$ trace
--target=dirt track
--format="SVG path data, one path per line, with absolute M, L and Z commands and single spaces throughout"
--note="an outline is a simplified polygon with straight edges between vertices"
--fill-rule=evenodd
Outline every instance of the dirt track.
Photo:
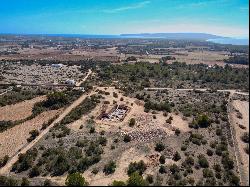
M 233 100 L 230 107 L 232 108 L 229 114 L 230 124 L 232 125 L 233 137 L 235 144 L 235 152 L 241 178 L 242 185 L 248 185 L 249 183 L 249 174 L 248 176 L 249 170 L 249 155 L 243 150 L 246 146 L 246 144 L 242 142 L 241 137 L 245 132 L 249 132 L 249 102 L 237 100 Z M 237 116 L 237 112 L 234 111 L 234 109 L 238 110 L 242 115 L 242 119 L 238 118 Z M 245 129 L 240 128 L 239 124 L 245 127 Z
M 210 90 L 206 88 L 202 89 L 177 89 L 160 87 L 155 87 L 149 88 L 151 87 L 147 87 L 143 89 L 146 90 L 170 90 L 185 91 L 195 91 L 195 90 L 203 92 Z M 230 92 L 231 95 L 235 94 L 244 95 L 249 95 L 249 93 L 243 92 L 241 92 L 237 90 L 228 89 L 226 90 L 216 90 L 219 92 Z

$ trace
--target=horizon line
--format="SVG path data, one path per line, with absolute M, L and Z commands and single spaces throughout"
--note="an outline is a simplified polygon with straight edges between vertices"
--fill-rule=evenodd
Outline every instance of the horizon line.
M 98 36 L 115 36 L 130 35 L 134 35 L 151 34 L 202 34 L 213 35 L 219 37 L 227 38 L 238 39 L 249 39 L 249 35 L 247 36 L 226 36 L 214 34 L 203 32 L 155 32 L 137 33 L 129 33 L 111 34 L 96 34 L 78 33 L 1 33 L 0 31 L 0 35 L 81 35 Z

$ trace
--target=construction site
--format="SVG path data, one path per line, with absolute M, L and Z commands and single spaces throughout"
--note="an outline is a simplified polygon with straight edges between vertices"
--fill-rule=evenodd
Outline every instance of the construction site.
M 111 110 L 107 112 L 108 111 L 102 110 L 101 113 L 100 117 L 99 115 L 97 119 L 104 121 L 113 121 L 111 122 L 118 121 L 123 121 L 130 109 L 128 106 L 124 105 L 118 105 L 116 104 Z

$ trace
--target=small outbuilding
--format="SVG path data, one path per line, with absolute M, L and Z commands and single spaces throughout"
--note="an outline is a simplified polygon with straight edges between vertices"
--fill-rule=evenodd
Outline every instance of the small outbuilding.
M 71 85 L 75 85 L 75 80 L 71 79 L 73 80 L 70 79 L 68 79 L 64 82 L 67 84 Z
M 63 67 L 63 64 L 53 64 L 50 66 L 57 68 L 59 68 Z

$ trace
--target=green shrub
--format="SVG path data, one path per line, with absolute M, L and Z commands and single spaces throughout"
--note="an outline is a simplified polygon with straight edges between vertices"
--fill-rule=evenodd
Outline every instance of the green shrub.
M 180 154 L 176 151 L 174 155 L 173 156 L 173 160 L 175 161 L 179 161 L 181 158 Z
M 215 147 L 216 149 L 217 141 L 211 141 L 210 143 L 210 147 L 214 149 Z
M 36 166 L 32 168 L 29 173 L 29 177 L 31 178 L 39 176 L 41 171 L 40 170 L 37 166 Z
M 62 153 L 58 155 L 55 159 L 55 161 L 52 167 L 52 175 L 56 176 L 60 176 L 62 175 L 69 170 L 70 167 L 68 159 L 65 154 Z
M 224 152 L 228 150 L 227 145 L 228 144 L 221 143 L 217 145 L 216 148 L 215 153 L 219 156 L 221 156 L 223 152 Z
M 202 142 L 203 138 L 203 136 L 199 134 L 195 133 L 192 133 L 189 138 L 189 139 L 192 143 L 200 146 Z
M 127 182 L 127 186 L 148 186 L 147 182 L 145 181 L 141 175 L 138 174 L 140 173 L 135 172 L 131 174 Z
M 77 172 L 78 173 L 69 174 L 67 177 L 65 184 L 67 186 L 87 186 L 88 184 L 84 177 L 83 178 L 81 174 Z
M 126 186 L 126 183 L 122 181 L 115 181 L 117 180 L 113 181 L 111 186 Z
M 241 140 L 245 143 L 249 143 L 249 134 L 250 133 L 246 132 L 241 136 Z
M 198 162 L 200 166 L 200 167 L 204 168 L 208 168 L 209 166 L 209 164 L 205 156 L 203 155 L 199 155 L 198 158 Z
M 35 129 L 36 130 L 33 130 L 29 132 L 30 136 L 27 140 L 29 142 L 30 142 L 36 138 L 39 134 L 39 131 Z
M 153 110 L 160 111 L 171 112 L 171 104 L 170 106 L 169 102 L 165 101 L 167 102 L 156 103 L 151 101 L 146 101 L 148 102 L 145 102 L 144 108 L 147 110 Z
M 128 169 L 127 174 L 130 175 L 135 172 L 138 172 L 141 176 L 147 168 L 147 167 L 143 160 L 139 161 L 138 163 L 136 162 L 130 163 Z
M 166 169 L 165 166 L 161 165 L 159 169 L 159 173 L 163 174 L 166 173 Z
M 244 149 L 244 150 L 249 156 L 249 145 L 247 145 Z
M 96 168 L 94 168 L 91 173 L 95 174 L 95 175 L 100 171 Z
M 76 144 L 77 147 L 84 147 L 88 145 L 88 140 L 86 139 L 82 139 L 84 140 L 78 140 Z
M 203 177 L 208 178 L 215 176 L 214 175 L 212 171 L 207 168 L 203 169 Z
M 222 170 L 220 165 L 218 164 L 214 164 L 213 169 L 217 172 L 221 172 Z
M 230 158 L 228 154 L 222 156 L 222 160 L 221 161 L 225 170 L 230 170 L 234 169 L 234 163 L 233 159 Z
M 155 151 L 160 152 L 164 150 L 165 149 L 165 145 L 163 143 L 159 142 L 160 143 L 156 143 L 155 150 Z
M 124 142 L 128 143 L 129 142 L 131 141 L 131 137 L 130 136 L 126 134 L 124 137 Z
M 179 167 L 175 164 L 174 164 L 170 166 L 170 170 L 172 174 L 178 173 L 180 171 Z
M 118 94 L 115 92 L 113 92 L 113 97 L 118 98 Z
M 217 179 L 221 179 L 222 177 L 222 176 L 220 172 L 216 172 L 215 175 L 215 176 Z
M 221 136 L 222 134 L 222 129 L 218 128 L 216 130 L 216 134 L 217 136 Z
M 181 132 L 179 129 L 176 129 L 175 131 L 175 135 L 179 136 Z
M 9 159 L 9 157 L 10 156 L 6 155 L 1 159 L 0 160 L 0 168 L 6 165 Z
M 48 179 L 46 179 L 43 184 L 43 186 L 52 186 L 52 184 L 50 180 Z
M 160 164 L 165 164 L 165 156 L 163 155 L 161 155 L 159 159 Z
M 239 186 L 240 182 L 240 178 L 233 173 L 230 173 L 229 177 L 230 183 L 232 186 Z
M 182 145 L 181 148 L 182 151 L 186 151 L 187 147 L 187 145 Z
M 18 181 L 17 180 L 12 178 L 13 177 L 0 176 L 0 186 L 18 186 Z
M 185 163 L 189 166 L 193 166 L 194 165 L 194 161 L 193 157 L 189 156 L 185 159 Z
M 197 124 L 198 124 L 200 128 L 206 128 L 211 124 L 211 120 L 207 117 L 209 116 L 202 114 L 204 115 L 200 115 L 197 120 Z
M 146 180 L 149 184 L 152 184 L 154 181 L 153 175 L 147 175 Z
M 12 170 L 10 171 L 15 171 L 19 173 L 23 171 L 27 171 L 29 169 L 33 166 L 34 161 L 36 158 L 38 154 L 38 152 L 36 148 L 35 148 L 31 150 L 29 150 L 24 154 L 20 154 L 17 162 L 12 166 Z
M 8 129 L 9 128 L 13 127 L 13 126 L 16 124 L 11 121 L 0 121 L 0 132 L 2 132 Z
M 207 155 L 209 156 L 213 156 L 213 151 L 211 149 L 207 149 Z
M 90 134 L 91 132 L 91 134 L 95 132 L 95 127 L 91 127 L 89 131 Z
M 106 146 L 107 142 L 107 138 L 102 136 L 101 135 L 98 139 L 99 144 L 103 146 Z
M 29 186 L 30 184 L 30 182 L 27 178 L 23 177 L 21 182 L 21 186 Z
M 131 118 L 129 122 L 129 126 L 132 127 L 134 126 L 136 122 L 134 118 Z
M 107 165 L 104 166 L 103 172 L 107 175 L 114 173 L 116 168 L 116 163 L 114 161 L 110 161 Z

